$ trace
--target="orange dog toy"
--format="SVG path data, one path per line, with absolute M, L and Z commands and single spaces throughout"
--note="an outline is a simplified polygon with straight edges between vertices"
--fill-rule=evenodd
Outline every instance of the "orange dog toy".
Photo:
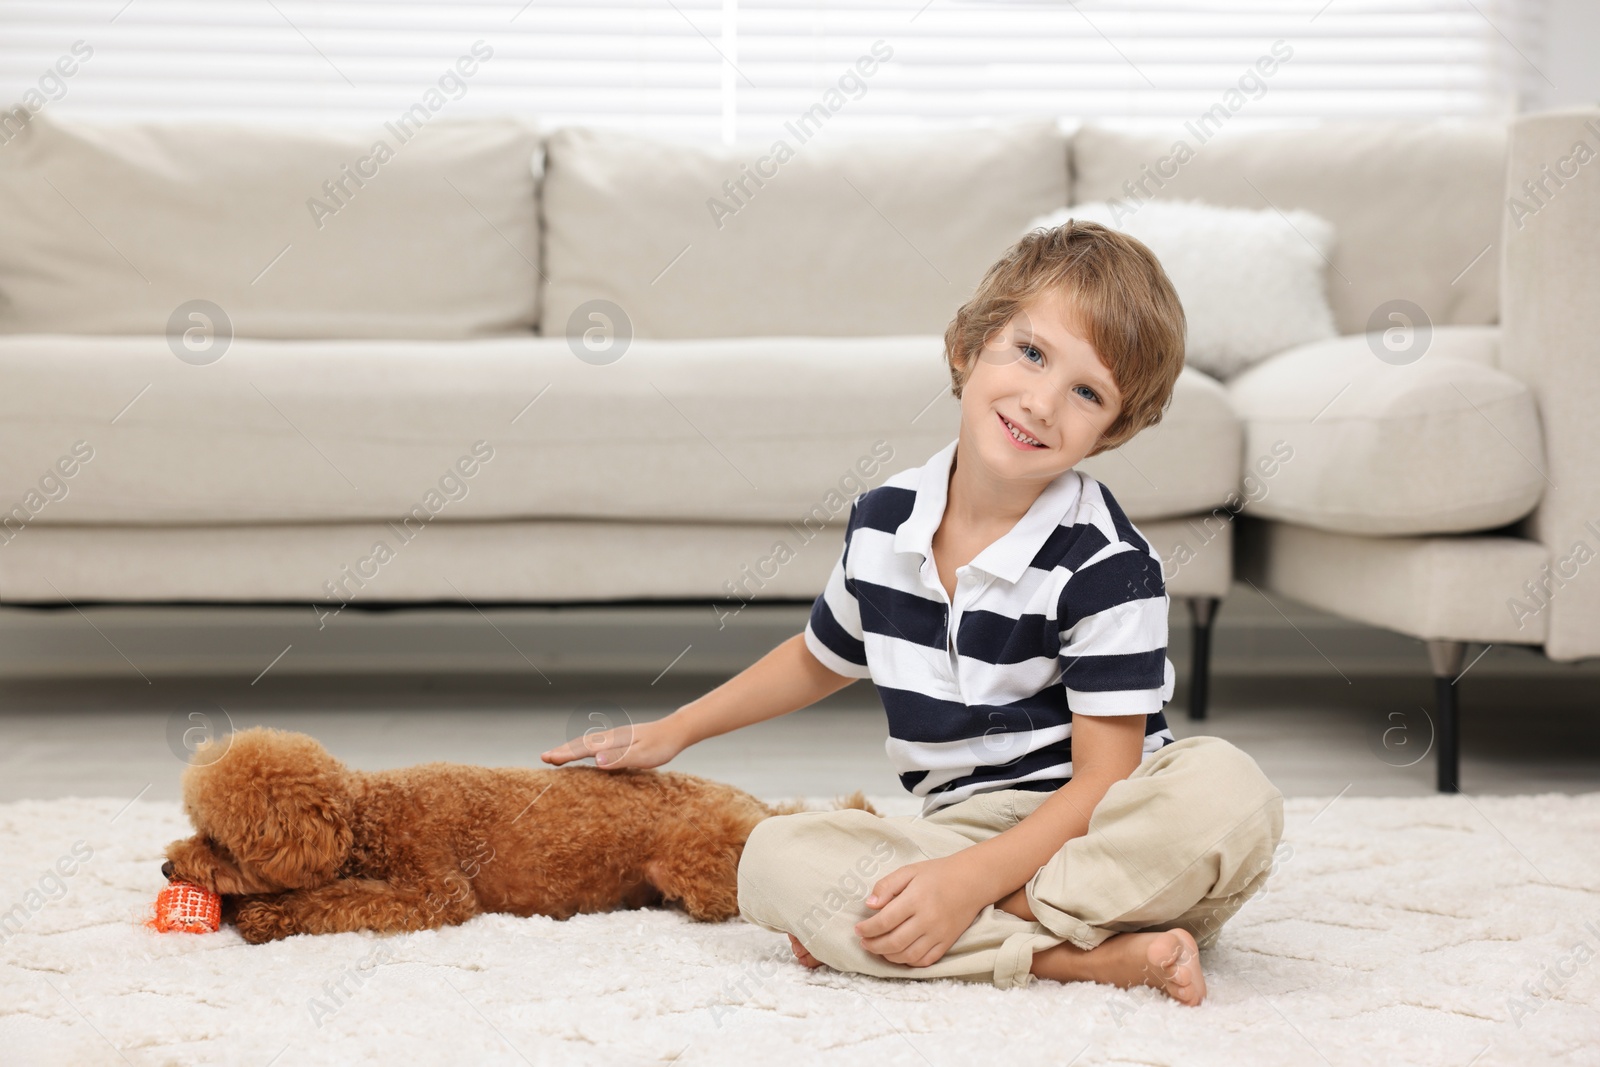
M 173 881 L 158 893 L 154 916 L 145 924 L 159 932 L 209 933 L 218 931 L 221 921 L 221 899 L 218 894 L 194 884 Z

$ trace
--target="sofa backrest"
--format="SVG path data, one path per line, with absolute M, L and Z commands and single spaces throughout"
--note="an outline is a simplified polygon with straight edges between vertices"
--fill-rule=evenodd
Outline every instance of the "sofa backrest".
M 1506 138 L 1504 122 L 1342 121 L 1311 127 L 1240 131 L 1188 124 L 1176 135 L 1137 132 L 1086 123 L 1073 135 L 1074 204 L 1118 198 L 1131 209 L 1148 197 L 1200 200 L 1224 206 L 1284 211 L 1300 207 L 1323 217 L 1335 226 L 1336 244 L 1326 276 L 1327 293 L 1340 334 L 1368 332 L 1371 316 L 1385 303 L 1402 298 L 1420 306 L 1435 325 L 1494 324 L 1498 314 L 1498 241 L 1504 194 Z
M 986 128 L 948 127 L 876 137 L 845 136 L 788 125 L 774 142 L 706 148 L 609 130 L 559 129 L 548 138 L 543 199 L 547 283 L 543 333 L 555 335 L 587 329 L 590 301 L 608 301 L 623 310 L 636 336 L 669 339 L 773 335 L 818 336 L 940 334 L 990 266 L 1022 233 L 1030 219 L 1067 203 L 1066 138 L 1055 123 L 1037 122 Z
M 38 114 L 0 145 L 0 333 L 161 335 L 180 306 L 203 299 L 219 307 L 236 335 L 266 338 L 466 338 L 532 329 L 537 322 L 537 171 L 540 137 L 532 126 L 509 118 L 303 129 L 228 122 L 66 122 Z M 188 329 L 189 317 L 179 313 L 177 329 Z
M 764 335 L 939 335 L 992 263 L 1035 217 L 1065 204 L 1071 202 L 1156 195 L 1245 207 L 1312 210 L 1334 223 L 1338 240 L 1325 281 L 1341 333 L 1363 332 L 1375 310 L 1396 297 L 1415 301 L 1438 325 L 1496 322 L 1505 140 L 1502 123 L 1339 122 L 1303 129 L 1216 132 L 1178 160 L 1173 137 L 1087 124 L 1069 137 L 1054 122 L 942 127 L 874 137 L 790 126 L 774 142 L 713 148 L 588 127 L 556 129 L 543 144 L 531 123 L 512 118 L 432 120 L 416 132 L 385 127 L 290 129 L 239 122 L 66 122 L 41 113 L 0 144 L 0 333 L 161 334 L 180 305 L 201 298 L 219 305 L 240 337 L 464 339 L 536 329 L 551 336 L 588 329 L 594 300 L 619 306 L 636 336 L 669 339 Z

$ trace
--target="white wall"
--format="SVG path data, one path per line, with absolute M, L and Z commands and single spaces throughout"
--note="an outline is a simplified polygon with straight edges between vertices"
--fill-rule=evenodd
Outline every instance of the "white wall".
M 1544 16 L 1541 25 L 1536 22 L 1528 27 L 1532 38 L 1522 50 L 1537 71 L 1524 68 L 1522 84 L 1524 88 L 1523 111 L 1538 111 L 1600 104 L 1600 0 L 1544 0 Z

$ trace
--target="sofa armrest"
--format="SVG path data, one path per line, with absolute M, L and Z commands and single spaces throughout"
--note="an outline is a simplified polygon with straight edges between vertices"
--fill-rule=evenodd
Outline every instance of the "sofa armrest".
M 1525 522 L 1523 533 L 1549 548 L 1550 570 L 1528 575 L 1532 603 L 1549 613 L 1546 654 L 1561 662 L 1600 655 L 1600 492 L 1600 302 L 1595 299 L 1600 274 L 1600 107 L 1523 116 L 1510 125 L 1506 212 L 1502 220 L 1501 367 L 1533 387 L 1540 411 L 1546 448 L 1548 484 L 1540 505 Z

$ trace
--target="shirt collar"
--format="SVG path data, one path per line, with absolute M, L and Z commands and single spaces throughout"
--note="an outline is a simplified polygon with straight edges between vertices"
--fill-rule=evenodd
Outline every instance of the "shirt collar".
M 1047 486 L 1012 529 L 982 550 L 969 564 L 975 568 L 1012 583 L 1018 581 L 1051 534 L 1077 505 L 1082 490 L 1082 476 L 1075 468 L 1062 473 Z M 944 516 L 951 468 L 959 437 L 933 455 L 920 470 L 911 514 L 896 528 L 893 544 L 894 552 L 919 552 L 926 559 L 932 559 L 932 539 Z

